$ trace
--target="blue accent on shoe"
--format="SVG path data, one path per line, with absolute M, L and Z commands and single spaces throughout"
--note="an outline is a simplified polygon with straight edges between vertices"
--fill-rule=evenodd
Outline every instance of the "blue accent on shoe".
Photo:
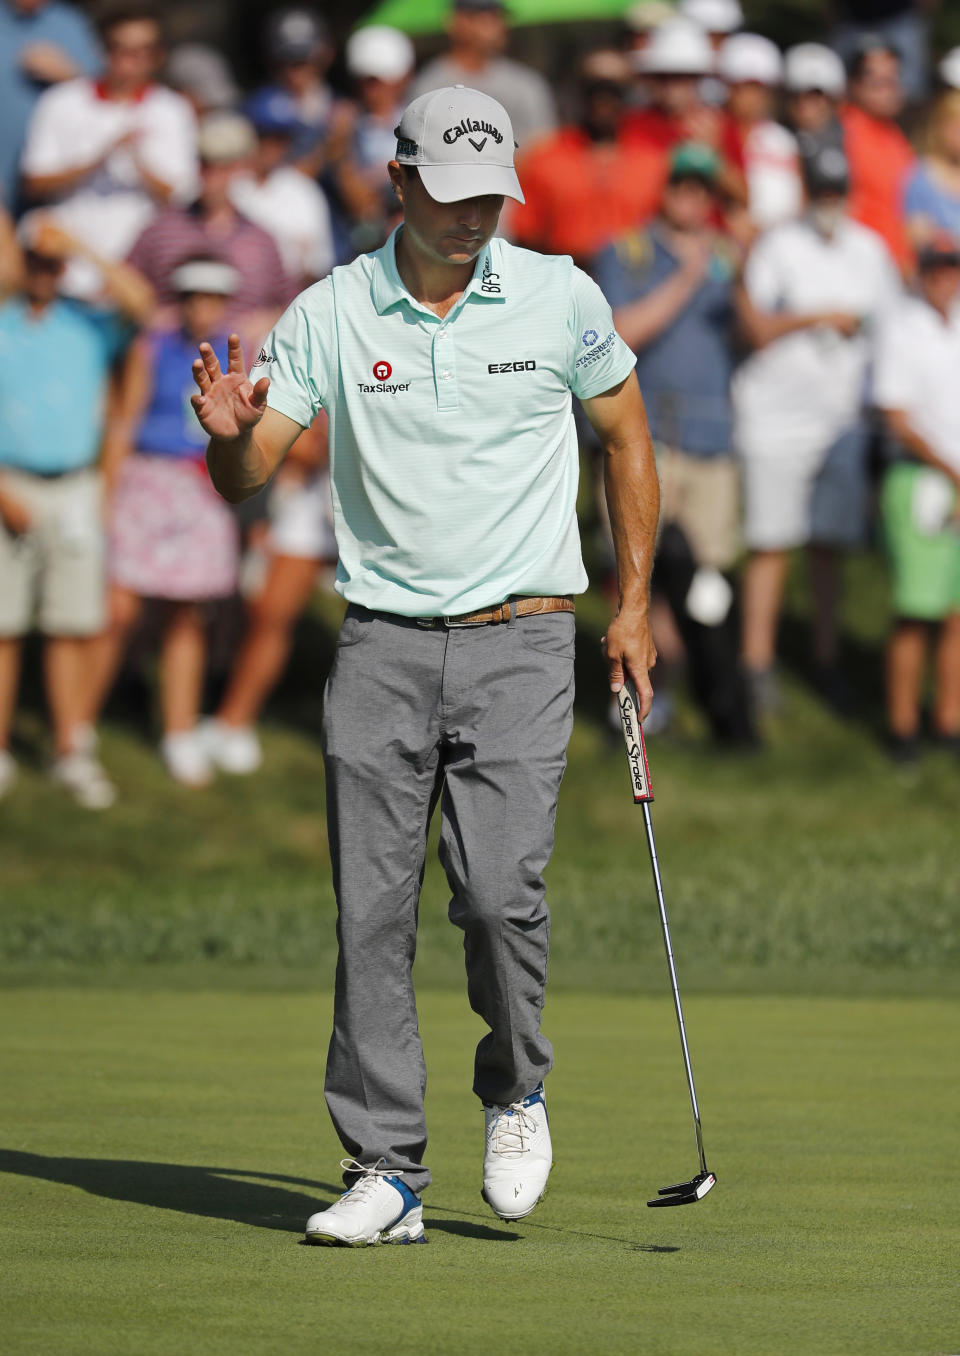
M 399 1223 L 409 1211 L 420 1204 L 420 1197 L 406 1185 L 401 1178 L 394 1176 L 389 1176 L 384 1179 L 398 1191 L 402 1198 L 404 1204 L 403 1209 L 394 1224 Z
M 545 1104 L 545 1100 L 543 1084 L 542 1081 L 527 1097 L 523 1099 L 522 1106 L 527 1107 L 537 1103 Z

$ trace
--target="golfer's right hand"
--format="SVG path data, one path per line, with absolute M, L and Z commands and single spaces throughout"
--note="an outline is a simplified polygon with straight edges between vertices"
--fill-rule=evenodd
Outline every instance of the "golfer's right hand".
M 246 375 L 241 343 L 237 334 L 230 334 L 228 342 L 228 366 L 226 372 L 222 371 L 217 357 L 209 343 L 199 344 L 200 357 L 194 361 L 192 369 L 199 392 L 190 398 L 202 427 L 211 438 L 226 441 L 237 438 L 251 431 L 259 422 L 265 412 L 269 378 L 261 378 L 254 386 Z

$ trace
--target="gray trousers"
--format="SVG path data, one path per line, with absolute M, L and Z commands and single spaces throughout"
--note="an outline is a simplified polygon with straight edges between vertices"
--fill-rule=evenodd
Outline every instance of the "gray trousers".
M 477 1047 L 473 1089 L 482 1100 L 506 1105 L 528 1094 L 552 1066 L 552 1047 L 540 1031 L 550 927 L 542 874 L 552 851 L 557 800 L 572 726 L 574 621 L 571 613 L 535 615 L 479 627 L 422 629 L 415 621 L 349 607 L 324 696 L 323 728 L 329 841 L 338 912 L 339 949 L 333 1026 L 324 1091 L 335 1127 L 346 1152 L 365 1165 L 382 1158 L 416 1192 L 428 1185 L 424 1104 L 426 1076 L 411 974 L 429 821 L 439 799 L 442 817 L 440 856 L 451 891 L 449 917 L 463 932 L 470 1005 L 490 1028 Z

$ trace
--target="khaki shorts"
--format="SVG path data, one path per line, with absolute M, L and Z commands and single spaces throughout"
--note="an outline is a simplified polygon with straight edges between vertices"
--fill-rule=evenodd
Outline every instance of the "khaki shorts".
M 28 507 L 33 523 L 25 534 L 16 538 L 0 523 L 0 637 L 23 636 L 35 626 L 44 634 L 58 636 L 85 636 L 100 633 L 106 622 L 105 552 L 99 475 L 93 470 L 84 470 L 49 479 L 0 466 L 0 479 L 5 490 Z
M 738 465 L 732 456 L 696 457 L 676 449 L 657 445 L 656 458 L 661 490 L 661 527 L 673 522 L 680 528 L 687 540 L 697 565 L 726 570 L 732 566 L 740 550 L 740 486 Z

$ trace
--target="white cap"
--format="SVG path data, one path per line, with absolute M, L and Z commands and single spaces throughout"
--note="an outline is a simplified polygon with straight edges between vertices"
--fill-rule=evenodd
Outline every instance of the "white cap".
M 415 49 L 408 36 L 395 28 L 384 25 L 373 25 L 358 30 L 352 34 L 346 45 L 345 56 L 348 71 L 356 78 L 374 77 L 386 82 L 399 82 L 411 73 L 415 64 Z
M 702 28 L 684 19 L 677 18 L 654 29 L 647 45 L 636 54 L 637 69 L 646 74 L 659 74 L 699 76 L 709 74 L 713 68 L 713 55 L 708 38 Z
M 717 72 L 727 83 L 754 82 L 769 86 L 779 86 L 783 77 L 783 61 L 780 51 L 772 41 L 756 33 L 737 33 L 725 40 L 720 49 L 717 61 Z
M 677 9 L 682 17 L 699 25 L 708 33 L 732 33 L 741 26 L 744 20 L 744 15 L 738 0 L 682 0 Z
M 461 85 L 426 92 L 407 106 L 395 131 L 398 141 L 396 158 L 399 163 L 417 166 L 426 191 L 437 202 L 450 202 L 487 194 L 508 196 L 523 204 L 524 198 L 514 166 L 515 145 L 511 120 L 502 105 L 484 93 Z
M 949 50 L 939 64 L 938 69 L 939 75 L 946 85 L 956 88 L 960 88 L 960 45 Z
M 810 42 L 799 44 L 787 50 L 784 60 L 784 85 L 789 92 L 796 93 L 818 90 L 835 98 L 842 97 L 846 84 L 846 72 L 841 58 L 830 48 L 822 44 Z
M 227 262 L 204 258 L 198 258 L 185 261 L 173 270 L 169 280 L 172 288 L 177 294 L 198 293 L 230 296 L 236 291 L 239 283 L 239 276 L 235 268 Z
M 250 122 L 240 114 L 229 111 L 214 111 L 201 118 L 197 136 L 197 150 L 201 160 L 213 164 L 225 164 L 241 160 L 252 154 L 256 147 L 256 135 Z

